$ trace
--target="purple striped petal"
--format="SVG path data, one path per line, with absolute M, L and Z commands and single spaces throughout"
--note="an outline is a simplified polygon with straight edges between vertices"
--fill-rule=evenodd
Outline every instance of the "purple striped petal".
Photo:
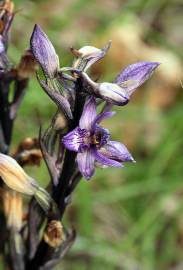
M 84 177 L 88 180 L 89 179 L 93 176 L 95 170 L 94 163 L 95 160 L 94 155 L 93 155 L 91 150 L 89 149 L 82 153 L 78 153 L 77 156 L 77 161 L 79 170 L 83 176 Z
M 121 72 L 120 73 L 117 77 L 114 82 L 118 84 L 124 89 L 128 92 L 129 96 L 130 95 L 150 77 L 155 69 L 159 66 L 160 63 L 156 62 L 137 62 L 137 63 L 129 65 L 128 67 Z
M 96 103 L 94 97 L 90 97 L 86 102 L 84 106 L 83 112 L 80 119 L 79 123 L 79 127 L 82 129 L 90 130 L 92 127 L 93 122 L 95 119 L 97 115 L 96 108 Z
M 59 68 L 59 60 L 54 48 L 47 36 L 38 25 L 35 25 L 31 38 L 30 43 L 31 49 L 33 54 L 35 58 L 38 62 L 42 68 L 45 74 L 50 78 L 54 78 Z
M 128 150 L 125 145 L 115 141 L 110 141 L 100 149 L 99 152 L 105 156 L 111 159 L 113 159 L 122 162 L 135 162 L 132 156 Z
M 122 164 L 115 160 L 113 160 L 109 158 L 103 154 L 99 151 L 95 149 L 94 151 L 93 149 L 93 153 L 95 157 L 96 161 L 98 161 L 98 163 L 104 165 L 108 167 L 122 167 Z
M 84 139 L 88 134 L 89 133 L 85 130 L 81 130 L 78 126 L 77 128 L 70 132 L 62 138 L 62 142 L 67 149 L 71 151 L 79 152 L 81 148 L 83 149 L 86 144 L 84 143 Z

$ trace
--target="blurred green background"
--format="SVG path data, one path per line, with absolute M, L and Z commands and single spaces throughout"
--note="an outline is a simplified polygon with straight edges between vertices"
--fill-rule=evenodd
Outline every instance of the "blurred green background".
M 72 62 L 72 56 L 69 51 L 69 47 L 79 48 L 85 45 L 93 45 L 101 48 L 110 38 L 113 42 L 109 54 L 91 70 L 94 79 L 100 76 L 100 81 L 112 81 L 119 71 L 127 65 L 137 61 L 158 61 L 162 63 L 151 79 L 133 95 L 131 102 L 127 106 L 115 109 L 119 112 L 110 120 L 104 123 L 111 131 L 113 139 L 123 142 L 130 150 L 137 162 L 136 164 L 127 164 L 124 169 L 98 169 L 93 179 L 89 182 L 83 180 L 76 189 L 72 203 L 67 212 L 65 223 L 77 229 L 77 239 L 69 254 L 57 269 L 88 270 L 118 270 L 183 270 L 183 264 L 183 112 L 182 65 L 183 53 L 182 46 L 183 42 L 182 27 L 183 4 L 181 0 L 103 0 L 99 1 L 79 0 L 40 0 L 30 1 L 16 0 L 15 4 L 18 11 L 14 21 L 11 37 L 12 42 L 9 48 L 9 55 L 13 62 L 18 63 L 23 49 L 29 48 L 29 40 L 34 24 L 39 23 L 53 43 L 60 57 L 61 66 L 69 66 Z M 54 112 L 56 107 L 43 92 L 34 77 L 30 82 L 28 91 L 17 118 L 14 133 L 13 147 L 26 137 L 37 136 L 40 123 L 46 125 Z M 48 173 L 43 163 L 40 168 L 25 168 L 29 172 L 45 186 L 48 181 Z

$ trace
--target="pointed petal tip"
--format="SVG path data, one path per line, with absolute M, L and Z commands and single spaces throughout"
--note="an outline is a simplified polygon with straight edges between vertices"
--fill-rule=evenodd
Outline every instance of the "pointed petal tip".
M 42 68 L 45 74 L 46 75 L 50 78 L 54 78 L 59 68 L 59 60 L 54 48 L 51 42 L 46 34 L 41 28 L 38 24 L 35 24 L 30 40 L 30 47 L 33 54 L 35 58 Z
M 35 24 L 33 30 L 30 40 L 30 45 L 32 49 L 33 41 L 34 41 L 35 35 L 39 34 L 39 32 L 43 32 L 41 28 L 38 24 Z
M 91 174 L 87 175 L 88 174 L 83 175 L 84 179 L 87 181 L 91 180 L 94 174 L 95 173 Z
M 33 32 L 37 30 L 37 29 L 41 30 L 41 28 L 39 24 L 35 24 L 34 27 L 34 28 Z
M 105 47 L 103 48 L 108 51 L 110 48 L 112 44 L 112 40 L 110 39 L 107 43 Z
M 152 64 L 153 67 L 156 68 L 163 63 L 159 62 L 148 62 L 146 63 Z

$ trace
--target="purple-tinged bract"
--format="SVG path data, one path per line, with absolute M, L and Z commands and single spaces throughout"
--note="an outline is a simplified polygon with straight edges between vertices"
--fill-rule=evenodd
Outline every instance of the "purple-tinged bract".
M 56 90 L 50 88 L 46 83 L 37 76 L 37 78 L 40 84 L 49 97 L 53 100 L 58 107 L 58 108 L 62 110 L 67 117 L 71 119 L 73 118 L 71 107 L 71 106 L 68 100 L 57 91 L 54 91 Z

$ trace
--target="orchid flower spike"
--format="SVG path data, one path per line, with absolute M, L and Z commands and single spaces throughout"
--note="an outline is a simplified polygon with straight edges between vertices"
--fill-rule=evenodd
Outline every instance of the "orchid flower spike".
M 63 137 L 62 141 L 65 147 L 71 151 L 77 152 L 77 161 L 79 169 L 81 173 L 86 179 L 90 179 L 93 175 L 95 170 L 95 165 L 102 167 L 122 167 L 121 162 L 134 162 L 133 158 L 127 149 L 124 145 L 118 142 L 114 141 L 110 141 L 110 134 L 108 130 L 98 126 L 101 121 L 114 115 L 114 112 L 105 112 L 97 115 L 96 108 L 96 102 L 94 97 L 90 97 L 86 102 L 83 111 L 82 115 L 79 122 L 79 126 L 67 134 Z

